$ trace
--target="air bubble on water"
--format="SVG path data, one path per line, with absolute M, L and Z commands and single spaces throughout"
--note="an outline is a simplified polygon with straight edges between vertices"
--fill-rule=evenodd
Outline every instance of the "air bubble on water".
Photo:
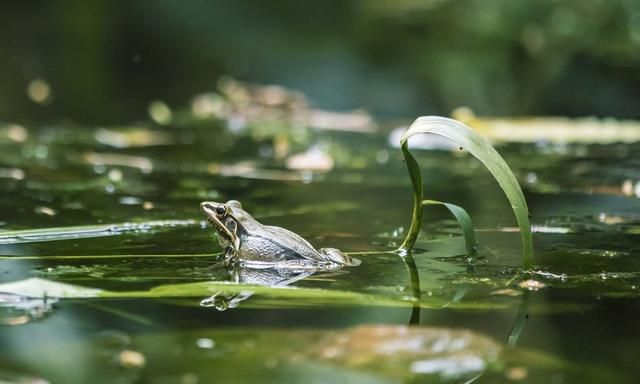
M 215 341 L 209 338 L 200 338 L 196 340 L 196 345 L 198 348 L 205 349 L 210 349 L 214 348 L 215 344 Z
M 121 170 L 116 168 L 114 168 L 109 171 L 107 175 L 108 179 L 112 182 L 116 183 L 121 182 L 123 178 L 123 174 Z
M 607 218 L 607 217 L 606 213 L 602 212 L 598 214 L 598 221 L 601 222 L 605 222 Z
M 395 238 L 401 237 L 404 232 L 404 226 L 403 228 L 402 226 L 395 229 L 391 232 L 391 236 Z
M 133 196 L 124 196 L 119 199 L 119 203 L 123 205 L 137 205 L 141 204 L 142 200 L 140 198 Z
M 556 274 L 551 272 L 539 270 L 531 272 L 534 274 L 549 279 L 559 280 L 565 283 L 568 277 L 566 274 Z

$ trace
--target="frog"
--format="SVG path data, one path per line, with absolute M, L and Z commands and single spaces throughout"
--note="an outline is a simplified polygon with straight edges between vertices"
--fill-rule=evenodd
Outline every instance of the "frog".
M 334 269 L 346 266 L 356 266 L 360 264 L 360 260 L 353 258 L 334 248 L 324 248 L 316 249 L 306 240 L 299 235 L 282 227 L 263 225 L 244 209 L 241 203 L 236 200 L 230 200 L 225 203 L 210 201 L 201 202 L 200 207 L 209 223 L 213 226 L 217 235 L 218 241 L 224 252 L 225 263 L 239 262 L 250 263 L 252 267 L 272 268 L 274 265 L 301 269 L 308 268 L 317 268 Z

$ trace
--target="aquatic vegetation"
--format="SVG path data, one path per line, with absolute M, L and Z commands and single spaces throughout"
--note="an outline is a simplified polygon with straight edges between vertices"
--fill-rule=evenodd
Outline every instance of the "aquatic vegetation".
M 237 375 L 237 367 L 259 365 L 255 372 L 286 378 L 340 371 L 339 377 L 387 380 L 412 370 L 436 382 L 451 382 L 444 371 L 483 373 L 483 379 L 546 382 L 552 371 L 575 379 L 587 356 L 576 349 L 584 329 L 598 329 L 611 337 L 597 342 L 614 351 L 603 364 L 607 379 L 631 354 L 624 344 L 601 326 L 602 309 L 640 298 L 635 241 L 638 225 L 637 202 L 631 198 L 636 179 L 628 170 L 635 159 L 621 156 L 615 146 L 550 148 L 533 144 L 505 145 L 499 148 L 535 205 L 536 267 L 523 269 L 511 207 L 481 163 L 455 146 L 446 150 L 423 150 L 404 140 L 405 148 L 388 142 L 392 126 L 382 126 L 378 132 L 342 132 L 313 129 L 287 142 L 250 124 L 245 131 L 231 133 L 226 121 L 184 119 L 184 111 L 174 109 L 168 126 L 92 127 L 82 130 L 67 126 L 31 127 L 3 126 L 0 156 L 0 206 L 5 214 L 0 220 L 0 321 L 1 350 L 12 354 L 0 367 L 0 377 L 42 377 L 53 381 L 81 360 L 97 364 L 66 381 L 87 382 L 83 378 L 101 376 L 133 380 L 154 370 L 183 381 Z M 300 271 L 274 268 L 229 270 L 219 262 L 222 252 L 197 207 L 202 200 L 224 200 L 241 198 L 260 222 L 294 230 L 314 245 L 336 247 L 363 261 L 360 266 L 332 271 Z M 520 360 L 505 363 L 501 356 L 492 363 L 477 359 L 438 355 L 386 365 L 373 373 L 363 352 L 336 344 L 346 358 L 330 358 L 332 335 L 366 335 L 363 324 L 412 324 L 406 329 L 434 329 L 434 334 L 468 330 L 489 337 L 497 348 Z M 414 184 L 407 176 L 403 158 L 426 183 L 419 204 L 430 213 L 407 253 L 394 252 L 412 232 L 402 225 L 412 208 L 406 191 Z M 317 338 L 316 349 L 296 351 L 298 328 L 326 334 Z M 554 324 L 564 318 L 581 326 L 564 327 L 566 345 L 538 345 L 539 341 L 553 340 Z M 202 364 L 188 368 L 168 350 L 192 351 Z M 616 175 L 587 195 L 594 178 L 612 169 Z M 266 349 L 282 345 L 282 359 L 272 360 Z M 60 345 L 75 359 L 56 360 Z M 304 149 L 312 147 L 321 149 L 322 157 Z M 243 343 L 234 355 L 233 340 Z M 613 155 L 606 165 L 595 160 Z M 618 185 L 617 193 L 603 188 Z M 634 325 L 620 324 L 630 333 Z M 527 354 L 530 346 L 542 352 Z M 35 334 L 42 343 L 30 343 Z M 388 339 L 411 341 L 396 335 Z
M 424 200 L 424 188 L 420 166 L 410 152 L 408 146 L 409 139 L 416 134 L 433 134 L 445 137 L 460 146 L 460 150 L 467 150 L 484 164 L 494 177 L 508 198 L 519 225 L 522 242 L 524 268 L 531 268 L 533 261 L 533 248 L 528 208 L 524 196 L 516 178 L 506 163 L 494 148 L 481 136 L 463 124 L 455 120 L 440 117 L 431 116 L 418 118 L 403 135 L 400 140 L 402 150 L 414 189 L 414 202 L 411 226 L 400 248 L 405 250 L 413 248 L 422 224 L 423 210 L 423 205 L 434 204 Z M 469 250 L 473 241 L 470 235 L 470 221 L 465 211 L 456 205 L 448 207 L 453 212 L 463 229 L 468 244 L 467 249 Z

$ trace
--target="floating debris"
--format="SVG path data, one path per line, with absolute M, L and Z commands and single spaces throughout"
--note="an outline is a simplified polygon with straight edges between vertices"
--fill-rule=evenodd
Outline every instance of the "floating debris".
M 191 107 L 192 113 L 198 118 L 202 119 L 209 118 L 216 118 L 221 119 L 229 116 L 231 112 L 231 105 L 223 98 L 219 94 L 213 93 L 205 93 L 197 96 L 192 100 Z
M 543 233 L 564 234 L 571 233 L 572 231 L 570 228 L 554 226 L 538 225 L 532 225 L 531 228 L 532 232 L 537 233 Z
M 522 295 L 522 291 L 520 291 L 513 289 L 502 289 L 491 292 L 490 294 L 493 295 L 508 296 L 513 297 L 520 296 Z
M 528 370 L 527 368 L 522 366 L 517 366 L 519 367 L 514 367 L 508 368 L 505 372 L 505 377 L 509 380 L 516 381 L 520 381 L 525 379 L 528 375 Z
M 11 141 L 21 143 L 25 142 L 29 136 L 27 129 L 20 125 L 16 124 L 0 124 L 0 139 L 4 137 L 8 138 Z
M 48 103 L 51 99 L 51 89 L 48 83 L 44 80 L 39 78 L 35 78 L 28 84 L 27 89 L 27 94 L 29 98 L 35 103 L 43 105 Z
M 241 162 L 234 164 L 226 164 L 212 163 L 208 165 L 207 169 L 210 174 L 218 174 L 227 177 L 237 177 L 250 179 L 265 180 L 296 181 L 304 181 L 305 177 L 304 173 L 296 171 L 281 170 L 275 169 L 265 169 L 257 168 L 254 162 Z
M 107 178 L 112 182 L 117 183 L 121 182 L 123 178 L 123 174 L 121 170 L 119 169 L 111 169 L 107 174 Z
M 118 199 L 120 204 L 127 205 L 139 205 L 143 202 L 140 198 L 133 196 L 123 196 Z
M 110 146 L 116 148 L 143 147 L 151 146 L 168 145 L 174 143 L 174 138 L 170 133 L 138 127 L 133 127 L 120 130 L 100 128 L 94 133 L 95 140 L 101 144 Z
M 198 348 L 205 349 L 210 349 L 214 348 L 215 344 L 215 340 L 208 338 L 200 338 L 196 340 L 196 345 Z
M 530 291 L 537 291 L 541 289 L 546 287 L 546 284 L 537 280 L 529 279 L 518 284 L 519 287 Z
M 365 111 L 341 112 L 333 112 L 317 109 L 312 109 L 309 111 L 307 124 L 312 128 L 341 131 L 354 132 L 373 132 L 376 130 L 372 117 Z
M 145 366 L 146 361 L 145 357 L 142 353 L 132 350 L 123 350 L 118 354 L 117 359 L 119 365 L 125 368 L 130 369 L 141 368 Z
M 0 178 L 5 178 L 19 180 L 23 180 L 25 177 L 25 173 L 22 169 L 16 168 L 0 168 Z
M 531 231 L 534 233 L 543 233 L 560 234 L 564 234 L 576 232 L 572 228 L 556 226 L 540 225 L 531 225 Z M 520 232 L 519 227 L 501 227 L 496 230 L 500 232 L 515 233 Z M 477 230 L 481 232 L 488 230 Z
M 556 274 L 551 272 L 539 270 L 535 271 L 532 271 L 531 273 L 544 278 L 552 280 L 558 280 L 563 282 L 567 280 L 568 276 L 565 274 Z
M 599 119 L 594 117 L 584 118 L 544 117 L 514 118 L 498 118 L 476 117 L 469 108 L 458 108 L 452 112 L 452 117 L 463 122 L 476 130 L 492 142 L 512 142 L 530 143 L 545 142 L 555 144 L 580 143 L 596 143 L 600 144 L 619 143 L 632 143 L 640 141 L 640 122 L 628 120 L 619 120 L 612 118 Z
M 307 151 L 289 156 L 286 160 L 286 168 L 294 170 L 309 170 L 327 172 L 333 169 L 335 163 L 332 157 L 327 153 L 318 147 L 317 146 L 313 146 L 307 150 Z
M 43 214 L 49 216 L 53 216 L 57 215 L 57 211 L 51 208 L 44 206 L 39 206 L 34 208 L 34 212 L 38 214 Z
M 355 368 L 365 368 L 371 370 L 382 370 L 404 376 L 408 373 L 416 375 L 434 375 L 447 379 L 470 378 L 485 371 L 489 365 L 498 359 L 501 348 L 497 343 L 485 336 L 466 330 L 429 327 L 413 327 L 394 325 L 365 325 L 333 333 L 326 337 L 311 349 L 310 356 L 339 365 Z
M 308 102 L 302 93 L 281 86 L 252 84 L 240 82 L 230 77 L 224 77 L 219 81 L 218 93 L 211 92 L 198 95 L 192 100 L 191 111 L 195 117 L 202 119 L 210 118 L 226 120 L 229 130 L 235 133 L 239 133 L 250 127 L 264 129 L 270 123 L 274 122 L 287 124 L 294 128 L 309 128 L 355 132 L 372 132 L 376 130 L 373 118 L 366 111 L 360 110 L 345 112 L 336 112 L 310 108 Z
M 127 155 L 112 153 L 100 153 L 90 152 L 84 154 L 84 160 L 93 165 L 99 165 L 122 166 L 136 168 L 145 173 L 151 173 L 153 169 L 153 164 L 152 160 L 146 157 Z
M 172 119 L 172 112 L 168 105 L 161 101 L 154 101 L 149 104 L 148 108 L 148 112 L 151 119 L 158 124 L 163 125 L 167 125 L 171 123 Z

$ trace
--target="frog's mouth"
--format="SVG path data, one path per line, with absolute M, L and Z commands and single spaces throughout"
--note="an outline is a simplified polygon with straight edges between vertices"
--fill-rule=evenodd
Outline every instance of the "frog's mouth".
M 239 238 L 217 218 L 215 211 L 216 206 L 211 203 L 202 203 L 201 206 L 202 211 L 205 213 L 206 220 L 213 226 L 219 236 L 221 236 L 227 240 L 233 245 L 235 249 L 239 249 Z
M 207 221 L 211 224 L 218 233 L 231 241 L 231 237 L 230 233 L 227 228 L 226 228 L 220 224 L 220 222 L 209 217 L 207 217 Z

